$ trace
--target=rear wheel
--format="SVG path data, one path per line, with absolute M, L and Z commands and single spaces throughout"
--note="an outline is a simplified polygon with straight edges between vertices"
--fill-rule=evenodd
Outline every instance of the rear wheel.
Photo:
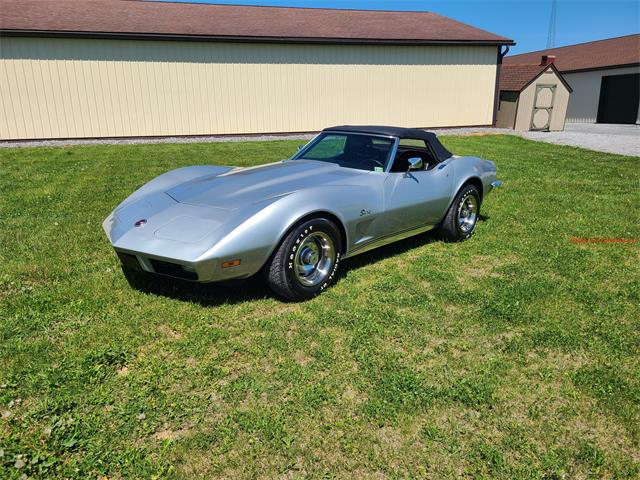
M 277 294 L 289 300 L 300 301 L 312 298 L 320 293 L 331 285 L 335 279 L 340 259 L 341 246 L 341 235 L 334 223 L 324 218 L 318 218 L 309 220 L 294 228 L 283 240 L 264 268 L 264 274 L 268 284 Z
M 473 235 L 479 217 L 480 207 L 480 196 L 477 188 L 473 185 L 466 185 L 458 192 L 445 217 L 442 221 L 438 230 L 440 235 L 445 241 L 452 242 L 462 241 L 467 239 Z

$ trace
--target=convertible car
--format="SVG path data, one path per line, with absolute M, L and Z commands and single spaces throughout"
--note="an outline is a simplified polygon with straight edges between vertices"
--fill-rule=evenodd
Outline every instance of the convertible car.
M 416 129 L 376 126 L 341 126 L 325 129 L 288 160 L 249 168 L 213 166 L 193 166 L 170 171 L 154 179 L 132 194 L 105 219 L 103 227 L 125 269 L 132 269 L 199 282 L 212 282 L 246 278 L 261 271 L 272 290 L 289 300 L 306 300 L 318 294 L 334 283 L 340 260 L 436 227 L 445 241 L 464 241 L 474 233 L 482 201 L 499 184 L 493 162 L 470 156 L 454 156 L 440 143 L 435 134 Z

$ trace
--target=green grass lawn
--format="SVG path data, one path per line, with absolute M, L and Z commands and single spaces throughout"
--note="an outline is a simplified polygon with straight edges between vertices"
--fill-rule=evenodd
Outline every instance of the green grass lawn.
M 444 137 L 447 147 L 459 154 L 479 154 L 496 162 L 504 187 L 487 198 L 475 237 L 464 243 L 447 245 L 426 234 L 343 262 L 338 284 L 314 300 L 297 305 L 276 300 L 259 279 L 235 287 L 201 286 L 169 281 L 143 281 L 131 288 L 100 226 L 109 211 L 137 187 L 166 170 L 193 164 L 253 165 L 289 157 L 300 141 L 11 149 L 0 149 L 0 478 L 192 478 L 580 478 L 637 478 L 640 474 L 640 270 L 639 243 L 572 243 L 572 237 L 640 239 L 640 159 L 527 141 L 512 136 Z

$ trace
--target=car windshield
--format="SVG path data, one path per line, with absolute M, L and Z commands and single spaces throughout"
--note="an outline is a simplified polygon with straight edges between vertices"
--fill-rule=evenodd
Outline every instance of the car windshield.
M 325 132 L 321 134 L 294 156 L 292 160 L 314 160 L 337 164 L 343 167 L 372 171 L 385 171 L 390 158 L 394 142 L 393 138 L 362 134 Z

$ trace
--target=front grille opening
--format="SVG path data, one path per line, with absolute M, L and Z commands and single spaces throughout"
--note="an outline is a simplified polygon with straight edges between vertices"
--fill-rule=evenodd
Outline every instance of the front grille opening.
M 116 252 L 123 266 L 131 270 L 137 270 L 137 271 L 141 270 L 140 264 L 136 256 L 134 255 L 118 252 Z
M 198 276 L 196 272 L 188 270 L 182 265 L 164 261 L 153 259 L 149 259 L 149 263 L 150 262 L 155 272 L 161 274 L 179 278 L 189 280 L 197 280 Z

